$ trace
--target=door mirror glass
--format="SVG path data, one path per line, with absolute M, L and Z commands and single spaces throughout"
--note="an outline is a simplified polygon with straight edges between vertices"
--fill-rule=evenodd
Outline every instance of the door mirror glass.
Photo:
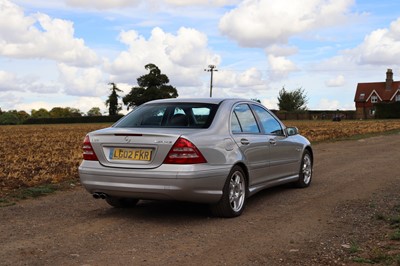
M 291 136 L 299 134 L 299 131 L 297 127 L 289 127 L 287 128 L 286 128 L 288 136 Z

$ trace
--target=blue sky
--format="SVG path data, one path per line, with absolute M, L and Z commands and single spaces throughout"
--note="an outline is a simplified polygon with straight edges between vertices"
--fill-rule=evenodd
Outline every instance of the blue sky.
M 109 82 L 114 82 L 123 91 L 122 96 L 128 93 L 138 77 L 147 73 L 143 66 L 154 62 L 170 79 L 170 84 L 176 87 L 180 97 L 209 97 L 210 73 L 203 70 L 210 64 L 216 65 L 218 70 L 214 75 L 213 97 L 239 97 L 260 99 L 268 108 L 277 108 L 277 97 L 280 89 L 294 90 L 300 87 L 308 94 L 308 109 L 355 109 L 353 101 L 355 89 L 358 82 L 371 82 L 384 81 L 387 68 L 393 69 L 395 81 L 400 79 L 400 1 L 310 0 L 299 1 L 287 0 L 114 0 L 34 0 L 0 0 L 0 102 L 0 109 L 5 110 L 24 110 L 29 112 L 33 109 L 60 107 L 75 107 L 86 113 L 91 107 L 99 107 L 106 113 L 105 101 L 109 93 Z

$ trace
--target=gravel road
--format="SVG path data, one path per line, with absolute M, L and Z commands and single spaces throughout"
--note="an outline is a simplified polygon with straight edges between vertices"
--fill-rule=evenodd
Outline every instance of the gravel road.
M 268 189 L 250 198 L 242 216 L 232 219 L 212 218 L 206 206 L 186 203 L 142 201 L 133 209 L 113 209 L 101 200 L 95 200 L 80 186 L 68 191 L 60 191 L 45 197 L 22 201 L 13 206 L 0 208 L 0 265 L 353 265 L 348 247 L 354 242 L 371 245 L 382 240 L 382 222 L 372 217 L 378 212 L 384 212 L 393 205 L 400 204 L 400 134 L 356 140 L 314 144 L 315 159 L 313 184 L 307 189 L 295 189 L 289 186 Z

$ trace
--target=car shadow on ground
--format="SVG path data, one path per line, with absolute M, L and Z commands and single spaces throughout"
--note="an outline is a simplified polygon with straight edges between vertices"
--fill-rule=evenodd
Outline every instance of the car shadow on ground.
M 197 220 L 195 221 L 206 219 L 218 219 L 218 217 L 214 217 L 209 209 L 209 205 L 205 204 L 187 202 L 171 201 L 161 201 L 141 200 L 137 205 L 130 208 L 114 208 L 107 205 L 103 208 L 97 210 L 97 216 L 104 218 L 109 217 L 124 219 L 146 220 L 147 221 L 152 220 L 156 221 L 159 220 L 163 222 L 169 221 L 186 220 Z M 249 215 L 253 212 L 257 212 L 259 208 L 268 207 L 268 201 L 275 197 L 279 197 L 291 192 L 293 187 L 289 184 L 266 189 L 247 199 L 247 206 L 242 215 Z

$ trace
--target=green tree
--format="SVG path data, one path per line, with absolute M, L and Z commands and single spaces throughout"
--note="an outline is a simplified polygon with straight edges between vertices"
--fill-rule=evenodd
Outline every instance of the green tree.
M 306 105 L 308 101 L 307 95 L 306 94 L 302 88 L 299 88 L 293 91 L 286 91 L 284 87 L 279 91 L 278 102 L 278 104 L 279 110 L 284 111 L 290 112 L 297 111 L 302 111 L 307 110 L 307 106 Z
M 68 117 L 69 115 L 66 109 L 61 107 L 56 107 L 52 108 L 49 112 L 49 114 L 51 118 L 55 118 Z
M 121 92 L 123 91 L 118 88 L 117 87 L 115 83 L 112 82 L 108 84 L 113 86 L 112 87 L 111 89 L 110 87 L 111 93 L 106 101 L 106 106 L 108 106 L 109 110 L 109 114 L 110 116 L 115 115 L 119 114 L 118 113 L 122 108 L 118 103 L 118 98 L 120 98 L 120 97 L 117 92 Z
M 0 124 L 5 125 L 15 125 L 20 124 L 20 121 L 16 113 L 12 112 L 8 111 L 10 112 L 3 112 L 0 116 Z
M 87 116 L 102 116 L 102 114 L 99 107 L 93 107 L 87 112 Z
M 175 98 L 179 96 L 178 95 L 176 88 L 170 85 L 166 85 L 169 83 L 169 78 L 164 74 L 162 74 L 160 69 L 154 64 L 147 64 L 145 67 L 146 70 L 149 70 L 149 74 L 143 75 L 137 79 L 138 87 L 133 87 L 129 93 L 123 98 L 123 102 L 127 107 L 128 110 L 149 101 L 157 99 Z
M 77 108 L 66 107 L 64 108 L 66 112 L 68 115 L 68 117 L 80 117 L 82 116 L 82 112 Z
M 66 107 L 65 108 L 61 107 L 53 107 L 49 112 L 50 117 L 52 118 L 56 118 L 73 117 L 78 117 L 82 116 L 82 114 L 80 110 L 76 108 Z
M 30 118 L 30 115 L 25 111 L 21 110 L 22 111 L 18 111 L 16 114 L 18 117 L 21 123 Z
M 4 113 L 14 114 L 13 115 L 17 117 L 19 122 L 18 124 L 22 123 L 31 116 L 26 112 L 22 110 L 23 111 L 11 110 L 7 112 Z
M 38 110 L 33 109 L 31 112 L 31 117 L 34 118 L 49 118 L 50 116 L 49 112 L 44 108 L 41 108 Z

